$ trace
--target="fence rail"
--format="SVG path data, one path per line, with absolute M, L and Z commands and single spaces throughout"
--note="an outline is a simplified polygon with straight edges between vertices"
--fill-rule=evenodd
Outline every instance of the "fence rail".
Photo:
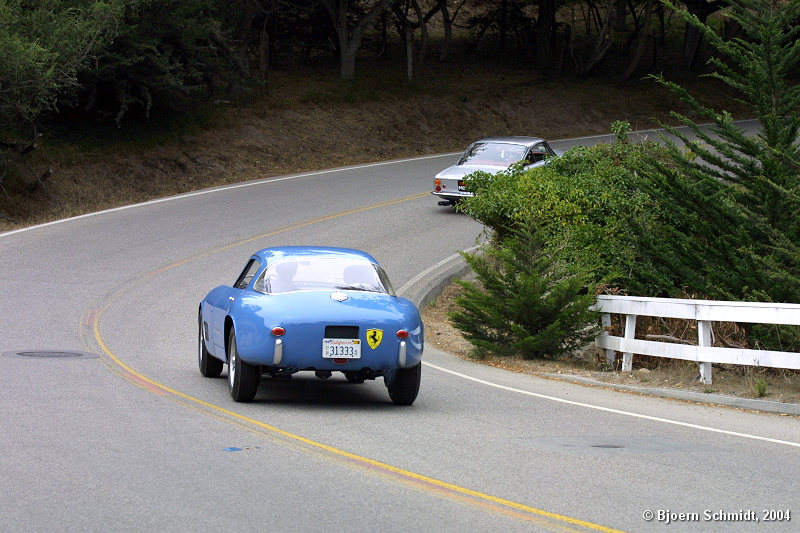
M 718 347 L 712 346 L 712 322 L 735 322 L 786 325 L 800 325 L 800 304 L 786 304 L 636 297 L 624 296 L 599 295 L 594 309 L 601 311 L 604 330 L 595 340 L 596 346 L 605 350 L 606 360 L 613 365 L 615 350 L 623 354 L 622 371 L 631 371 L 633 354 L 679 359 L 698 362 L 701 381 L 707 384 L 712 384 L 711 363 L 722 363 L 791 369 L 800 369 L 800 353 Z M 639 339 L 635 338 L 637 316 L 673 318 L 697 321 L 698 345 L 690 345 Z M 609 335 L 612 313 L 624 316 L 624 332 L 622 337 Z

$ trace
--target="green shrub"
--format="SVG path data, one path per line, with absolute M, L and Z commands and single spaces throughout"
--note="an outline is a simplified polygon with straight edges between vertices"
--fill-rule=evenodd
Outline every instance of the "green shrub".
M 95 121 L 120 125 L 127 115 L 149 118 L 155 110 L 166 112 L 186 112 L 193 109 L 201 102 L 216 99 L 232 99 L 243 81 L 245 72 L 233 48 L 231 36 L 221 25 L 215 1 L 209 0 L 186 1 L 180 0 L 130 0 L 124 4 L 123 17 L 113 42 L 99 51 L 91 65 L 80 72 L 80 85 L 71 95 L 62 97 L 61 107 L 71 105 L 83 115 L 92 117 Z
M 57 109 L 60 93 L 79 85 L 79 72 L 92 66 L 94 57 L 113 42 L 121 18 L 122 2 L 115 0 L 54 0 L 42 1 L 0 0 L 0 114 L 3 118 L 2 128 L 24 131 L 37 121 L 44 112 Z
M 547 248 L 558 249 L 566 260 L 593 274 L 594 278 L 625 288 L 636 294 L 664 292 L 666 287 L 672 287 L 675 282 L 639 249 L 643 234 L 647 238 L 661 240 L 659 236 L 664 230 L 662 206 L 642 190 L 641 159 L 659 148 L 651 144 L 625 144 L 574 148 L 545 166 L 526 171 L 517 166 L 495 177 L 477 173 L 467 178 L 469 188 L 477 195 L 465 200 L 460 209 L 490 227 L 495 238 L 502 239 L 518 224 L 532 224 L 541 229 Z
M 517 224 L 532 224 L 541 229 L 547 249 L 559 251 L 568 261 L 613 286 L 634 295 L 672 297 L 680 293 L 695 293 L 707 298 L 755 301 L 800 301 L 800 255 L 797 244 L 725 194 L 727 185 L 711 176 L 691 176 L 684 173 L 674 164 L 673 155 L 660 144 L 646 142 L 576 147 L 546 166 L 526 171 L 518 166 L 493 177 L 483 173 L 467 177 L 468 185 L 477 195 L 463 202 L 460 209 L 490 227 L 495 239 L 503 239 Z

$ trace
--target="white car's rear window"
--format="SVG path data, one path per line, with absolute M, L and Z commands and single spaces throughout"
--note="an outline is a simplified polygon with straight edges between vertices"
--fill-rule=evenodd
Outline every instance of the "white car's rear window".
M 462 156 L 458 163 L 460 165 L 466 164 L 475 165 L 485 164 L 508 165 L 518 162 L 525 156 L 526 150 L 525 146 L 516 144 L 504 143 L 481 142 L 472 144 Z

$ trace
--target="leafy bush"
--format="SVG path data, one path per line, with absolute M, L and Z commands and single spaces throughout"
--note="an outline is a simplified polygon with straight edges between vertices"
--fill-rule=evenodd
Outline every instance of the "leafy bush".
M 80 71 L 80 89 L 64 100 L 99 121 L 114 121 L 119 125 L 126 115 L 149 116 L 153 110 L 184 111 L 209 98 L 231 98 L 232 92 L 244 76 L 243 68 L 231 44 L 231 38 L 222 30 L 213 0 L 186 2 L 182 0 L 133 0 L 126 3 L 122 22 L 114 42 L 102 50 L 91 67 Z
M 575 147 L 546 166 L 528 170 L 515 166 L 495 176 L 480 172 L 467 177 L 468 186 L 476 195 L 464 201 L 459 208 L 491 228 L 492 238 L 484 256 L 466 256 L 482 285 L 464 284 L 466 291 L 458 301 L 465 311 L 452 314 L 453 322 L 477 348 L 498 352 L 520 353 L 528 357 L 558 355 L 574 348 L 596 332 L 597 318 L 589 309 L 595 298 L 596 288 L 602 283 L 610 283 L 638 294 L 658 292 L 674 286 L 674 280 L 643 252 L 640 246 L 644 236 L 657 240 L 664 230 L 662 206 L 649 195 L 641 191 L 643 160 L 659 150 L 652 144 Z
M 658 239 L 665 227 L 660 204 L 640 190 L 642 159 L 658 148 L 653 145 L 600 145 L 593 147 L 576 147 L 546 166 L 526 171 L 518 166 L 492 178 L 480 173 L 467 178 L 468 186 L 477 195 L 464 201 L 460 209 L 492 228 L 494 237 L 501 240 L 518 224 L 535 224 L 540 227 L 548 248 L 559 252 L 570 263 L 579 265 L 596 279 L 624 287 L 636 293 L 662 292 L 674 282 L 642 254 L 639 245 L 643 234 Z
M 795 243 L 726 195 L 726 184 L 712 177 L 686 175 L 675 166 L 671 153 L 660 144 L 645 142 L 574 148 L 547 166 L 526 171 L 518 167 L 494 177 L 478 174 L 468 177 L 468 185 L 477 195 L 462 202 L 461 209 L 491 228 L 496 239 L 502 240 L 516 224 L 534 223 L 541 228 L 548 248 L 560 251 L 568 261 L 592 273 L 594 277 L 631 294 L 668 297 L 686 291 L 710 298 L 758 301 L 800 301 L 800 254 Z
M 56 109 L 59 92 L 78 85 L 78 72 L 89 66 L 96 54 L 113 40 L 121 14 L 121 3 L 116 0 L 78 0 L 74 1 L 54 0 L 24 2 L 20 0 L 0 0 L 0 92 L 0 127 L 21 130 L 33 123 L 43 111 Z

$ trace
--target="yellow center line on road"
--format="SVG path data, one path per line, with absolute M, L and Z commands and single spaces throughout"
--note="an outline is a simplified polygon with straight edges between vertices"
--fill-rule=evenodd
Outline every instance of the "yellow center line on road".
M 121 296 L 140 284 L 174 268 L 188 263 L 235 247 L 278 234 L 345 216 L 429 196 L 428 192 L 310 219 L 220 246 L 173 262 L 136 277 L 118 286 L 98 309 L 91 309 L 83 320 L 83 326 L 90 325 L 94 340 L 102 352 L 121 369 L 120 376 L 149 392 L 162 395 L 172 395 L 186 402 L 189 406 L 202 407 L 209 411 L 197 410 L 238 426 L 245 424 L 334 455 L 365 467 L 387 473 L 422 489 L 458 498 L 476 507 L 488 508 L 521 519 L 540 522 L 536 525 L 552 530 L 567 531 L 591 530 L 612 533 L 621 533 L 619 530 L 540 509 L 436 479 L 336 448 L 284 430 L 200 399 L 162 384 L 136 371 L 116 356 L 104 342 L 100 326 L 103 315 Z M 541 519 L 549 519 L 556 523 L 541 523 Z

